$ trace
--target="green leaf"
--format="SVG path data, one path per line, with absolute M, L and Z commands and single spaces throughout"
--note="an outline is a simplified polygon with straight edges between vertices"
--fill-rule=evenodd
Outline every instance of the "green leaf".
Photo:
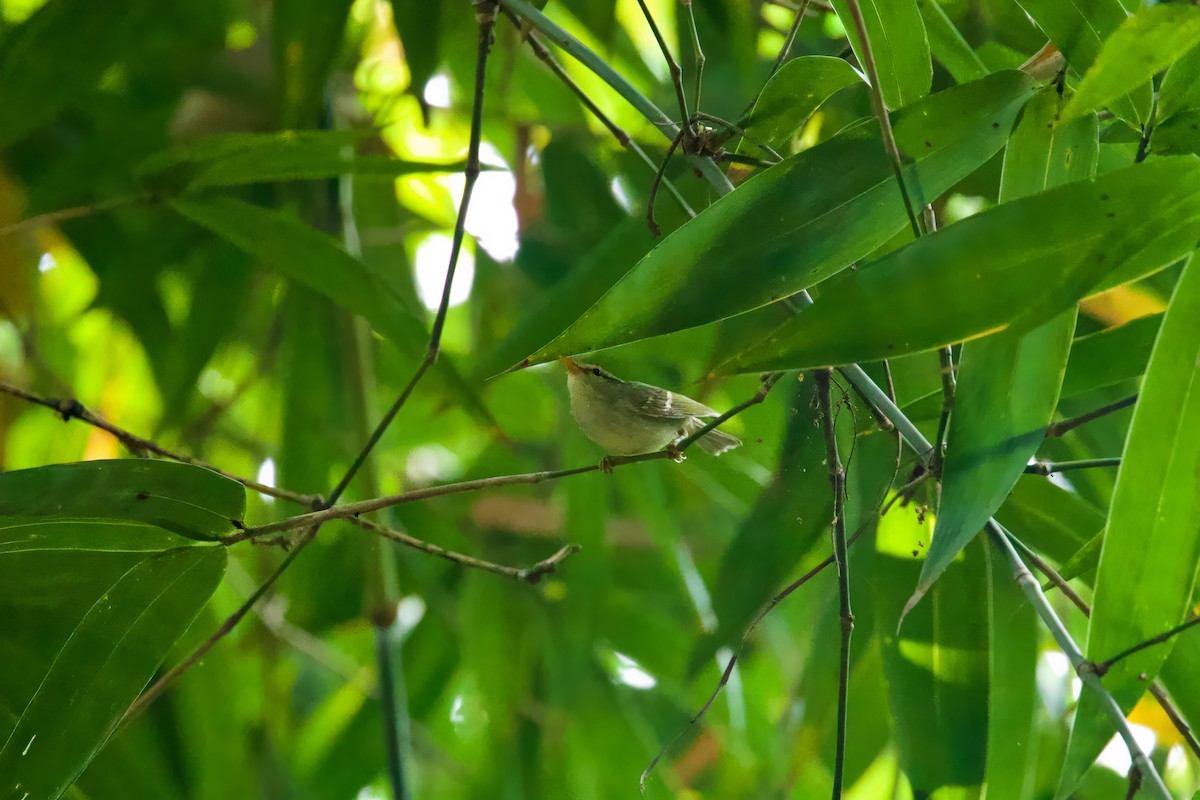
M 407 91 L 418 99 L 424 113 L 428 118 L 428 110 L 423 94 L 425 85 L 437 69 L 439 58 L 439 45 L 441 38 L 442 2 L 410 2 L 406 0 L 390 0 L 394 23 L 402 43 L 403 52 L 410 75 L 410 84 Z
M 814 305 L 723 366 L 731 372 L 803 368 L 874 360 L 934 348 L 1007 328 L 1029 330 L 1066 309 L 1099 284 L 1135 278 L 1166 266 L 1189 251 L 1200 236 L 1200 216 L 1195 205 L 1200 191 L 1200 162 L 1191 156 L 1159 159 L 1000 205 L 924 237 L 863 268 L 832 281 Z M 953 302 L 930 302 L 932 298 L 953 298 Z
M 1200 271 L 1194 257 L 1180 278 L 1165 317 L 1136 406 L 1117 479 L 1098 570 L 1086 652 L 1087 658 L 1097 663 L 1178 624 L 1188 616 L 1200 554 L 1200 539 L 1195 534 L 1195 520 L 1200 517 L 1200 429 L 1194 423 L 1200 413 L 1200 327 L 1195 324 L 1200 308 Z M 1113 733 L 1095 696 L 1085 692 L 1081 697 L 1060 782 L 1060 794 L 1070 791 Z M 1125 711 L 1130 710 L 1170 653 L 1171 643 L 1153 646 L 1118 662 L 1104 675 L 1104 684 Z
M 784 580 L 829 524 L 833 500 L 828 490 L 828 471 L 821 466 L 825 454 L 823 434 L 817 423 L 812 385 L 800 384 L 789 399 L 788 427 L 776 474 L 745 517 L 721 558 L 712 593 L 718 628 L 713 634 L 699 641 L 689 660 L 693 670 L 705 664 L 720 647 L 738 642 L 759 609 L 781 588 Z
M 352 0 L 284 0 L 273 4 L 270 45 L 278 78 L 283 127 L 308 127 L 316 125 L 326 94 L 327 77 L 342 46 Z
M 1074 0 L 1068 3 L 1061 0 L 1021 0 L 1021 5 L 1064 55 L 1069 65 L 1080 74 L 1085 74 L 1095 63 L 1107 39 L 1129 16 L 1120 0 Z M 1119 117 L 1130 122 L 1142 123 L 1148 119 L 1151 102 L 1150 86 L 1146 84 L 1129 95 L 1114 102 L 1110 110 Z
M 161 184 L 187 190 L 244 185 L 259 183 L 326 179 L 348 174 L 389 178 L 419 173 L 460 172 L 465 168 L 465 162 L 442 163 L 406 160 L 380 156 L 360 156 L 356 151 L 368 137 L 368 131 L 320 131 L 288 130 L 279 132 L 218 134 L 180 145 L 146 159 L 139 168 L 142 182 L 152 186 Z
M 1069 119 L 1106 106 L 1149 82 L 1155 74 L 1165 68 L 1195 45 L 1200 38 L 1200 8 L 1181 4 L 1145 7 L 1126 20 L 1109 36 L 1103 48 L 1079 85 L 1076 93 L 1064 112 L 1064 118 Z
M 990 72 L 978 55 L 971 47 L 943 9 L 939 0 L 917 0 L 928 36 L 933 56 L 943 65 L 957 83 L 965 83 L 985 77 Z
M 989 595 L 983 541 L 977 541 L 963 551 L 963 556 L 930 591 L 929 601 L 912 611 L 897 634 L 897 621 L 920 566 L 911 554 L 928 535 L 928 528 L 920 524 L 911 508 L 894 508 L 879 522 L 877 585 L 879 613 L 875 630 L 884 643 L 884 664 L 901 765 L 913 787 L 915 796 L 922 796 L 945 786 L 976 787 L 983 781 L 987 751 L 989 684 Z
M 932 80 L 932 66 L 925 28 L 916 0 L 858 0 L 867 34 L 879 75 L 880 88 L 885 104 L 893 110 L 912 105 L 929 93 Z M 832 4 L 842 22 L 859 63 L 864 63 L 862 43 L 846 0 L 833 0 Z
M 1039 652 L 1039 620 L 1007 568 L 992 561 L 989 565 L 990 603 L 989 687 L 986 774 L 986 797 L 990 800 L 1032 800 L 1038 755 L 1037 736 L 1035 724 L 1038 709 L 1041 704 L 1036 675 Z M 993 560 L 996 551 L 987 551 L 988 558 Z
M 474 377 L 482 381 L 503 371 L 566 328 L 592 305 L 653 247 L 653 240 L 643 217 L 622 220 L 555 284 L 534 296 L 526 313 L 522 314 L 514 329 L 500 342 L 480 356 Z
M 713 322 L 773 302 L 819 282 L 883 245 L 908 223 L 892 169 L 871 124 L 853 128 L 754 177 L 666 238 L 563 334 L 530 358 L 531 362 L 598 349 Z M 896 115 L 896 134 L 900 147 L 915 160 L 918 180 L 909 175 L 910 184 L 921 188 L 919 199 L 932 200 L 977 168 L 1002 146 L 1014 119 L 1034 87 L 1022 74 L 1008 71 L 941 92 Z
M 1200 672 L 1200 637 L 1183 634 L 1176 641 L 1161 671 L 1161 677 L 1175 703 L 1187 720 L 1192 721 L 1200 719 L 1200 685 L 1195 678 Z
M 1167 70 L 1159 87 L 1159 100 L 1157 113 L 1160 120 L 1167 120 L 1182 111 L 1200 109 L 1200 44 L 1196 44 Z
M 207 469 L 177 462 L 147 459 L 127 459 L 52 465 L 0 474 L 0 517 L 76 519 L 106 519 L 145 522 L 191 539 L 217 540 L 242 521 L 245 508 L 245 492 L 241 484 Z
M 86 0 L 59 0 L 46 3 L 23 23 L 5 36 L 0 54 L 0 107 L 21 110 L 4 114 L 0 122 L 0 146 L 6 146 L 52 121 L 63 109 L 94 91 L 101 76 L 111 67 L 129 56 L 156 5 L 145 1 L 119 4 L 93 3 Z
M 995 517 L 1005 528 L 1017 532 L 1024 543 L 1055 561 L 1063 563 L 1104 527 L 1105 514 L 1077 494 L 1062 488 L 1040 476 L 1022 476 Z
M 154 552 L 191 545 L 195 541 L 171 533 L 161 528 L 137 523 L 100 520 L 22 518 L 5 516 L 0 522 L 0 556 L 13 553 L 61 550 L 69 551 L 86 550 L 109 552 Z
M 227 551 L 220 547 L 190 547 L 163 552 L 139 560 L 109 583 L 77 622 L 56 651 L 35 692 L 23 704 L 19 720 L 7 734 L 0 755 L 0 771 L 8 787 L 17 787 L 16 797 L 58 798 L 75 780 L 112 733 L 123 714 L 215 589 L 224 571 Z M 72 569 L 83 566 L 83 560 L 73 553 L 54 561 L 39 560 L 39 565 L 58 571 L 42 575 L 44 580 L 69 579 Z M 0 590 L 0 603 L 6 608 L 5 619 L 24 601 L 7 590 Z M 10 561 L 21 556 L 11 554 L 0 556 L 0 561 Z
M 1073 580 L 1077 578 L 1085 578 L 1096 570 L 1098 566 L 1105 532 L 1101 531 L 1088 541 L 1059 568 L 1058 572 L 1064 580 Z M 1094 583 L 1094 577 L 1088 581 Z
M 959 377 L 948 437 L 941 498 L 935 532 L 913 600 L 922 595 L 1004 501 L 1037 448 L 1055 410 L 1075 326 L 1075 310 L 1071 308 L 1029 332 L 1004 331 L 964 344 L 960 358 Z M 1053 87 L 1043 91 L 1028 104 L 1007 148 L 1001 182 L 1001 201 L 1008 201 L 1094 175 L 1098 154 L 1098 127 L 1094 115 L 1068 123 L 1058 122 L 1063 100 Z
M 1200 109 L 1190 109 L 1176 114 L 1170 118 L 1158 124 L 1153 130 L 1149 151 L 1156 155 L 1187 154 L 1200 154 Z
M 843 59 L 829 56 L 801 56 L 786 62 L 764 87 L 747 121 L 743 127 L 755 141 L 742 140 L 737 152 L 759 155 L 757 143 L 777 148 L 787 147 L 809 118 L 828 99 L 841 89 L 864 82 L 862 75 Z
M 182 215 L 211 230 L 251 255 L 271 265 L 288 277 L 328 297 L 342 308 L 362 316 L 402 352 L 413 359 L 421 358 L 429 341 L 425 326 L 409 312 L 402 297 L 367 264 L 351 256 L 330 236 L 281 213 L 228 197 L 193 197 L 170 200 L 170 205 Z M 476 393 L 470 389 L 443 357 L 432 369 L 469 412 L 482 421 L 491 424 L 491 416 Z
M 1072 345 L 1062 388 L 1062 397 L 1069 397 L 1139 377 L 1144 373 L 1152 348 L 1162 322 L 1162 313 L 1136 319 L 1120 326 L 1077 338 Z

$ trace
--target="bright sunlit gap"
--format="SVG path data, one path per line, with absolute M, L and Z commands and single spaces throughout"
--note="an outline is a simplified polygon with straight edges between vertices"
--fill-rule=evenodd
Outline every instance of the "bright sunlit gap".
M 448 76 L 441 72 L 432 76 L 426 83 L 423 90 L 423 99 L 431 106 L 441 108 L 449 108 L 451 104 L 450 91 L 450 82 Z
M 636 661 L 622 653 L 614 651 L 613 655 L 616 660 L 616 679 L 629 687 L 641 690 L 653 689 L 657 684 L 657 680 L 640 666 Z
M 453 699 L 449 715 L 450 721 L 456 725 L 460 725 L 465 722 L 465 716 L 463 712 L 464 702 L 464 695 L 458 694 Z
M 395 621 L 394 625 L 399 636 L 404 637 L 416 627 L 425 615 L 426 605 L 422 597 L 414 594 L 402 597 L 397 604 Z
M 452 247 L 452 238 L 444 234 L 431 234 L 417 245 L 414 262 L 418 293 L 424 305 L 430 310 L 436 310 L 440 305 Z M 461 304 L 469 298 L 474 276 L 474 257 L 464 245 L 459 254 L 454 279 L 451 288 L 449 305 L 453 307 Z
M 511 260 L 518 250 L 518 221 L 514 204 L 516 182 L 505 161 L 496 148 L 485 141 L 480 147 L 480 159 L 483 164 L 501 168 L 482 172 L 475 185 L 466 219 L 466 230 L 474 237 L 493 259 L 502 262 Z M 455 173 L 438 179 L 458 204 L 461 200 L 465 179 L 463 174 Z
M 1109 769 L 1123 776 L 1127 775 L 1132 764 L 1132 760 L 1128 748 L 1119 735 L 1115 734 L 1098 757 L 1096 763 Z M 1130 729 L 1137 744 L 1144 753 L 1149 754 L 1154 750 L 1157 742 L 1157 735 L 1152 729 L 1138 724 L 1130 723 Z
M 57 262 L 53 255 L 49 253 L 43 253 L 40 258 L 38 264 L 38 269 L 40 273 L 46 273 L 52 270 L 57 266 Z
M 276 479 L 276 466 L 274 460 L 269 457 L 262 462 L 256 476 L 256 481 L 261 484 L 274 488 Z M 259 496 L 267 503 L 274 503 L 275 498 L 269 495 L 260 493 Z

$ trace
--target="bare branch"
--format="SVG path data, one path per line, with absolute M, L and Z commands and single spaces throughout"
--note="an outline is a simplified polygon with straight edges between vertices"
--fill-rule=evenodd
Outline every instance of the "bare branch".
M 581 547 L 572 543 L 562 547 L 552 555 L 528 567 L 510 567 L 445 549 L 435 544 L 418 539 L 398 530 L 364 519 L 352 517 L 348 520 L 363 529 L 400 544 L 463 566 L 489 572 L 532 584 L 539 582 L 545 575 L 553 573 L 564 560 L 580 551 Z
M 847 714 L 851 639 L 854 626 L 854 617 L 851 606 L 845 523 L 845 485 L 846 475 L 839 455 L 834 420 L 832 412 L 830 387 L 831 375 L 828 370 L 816 370 L 815 376 L 821 423 L 824 433 L 826 458 L 833 497 L 833 551 L 838 573 L 839 611 L 841 626 L 837 712 L 836 750 L 834 767 L 832 797 L 837 800 L 842 796 L 847 728 Z
M 292 502 L 310 509 L 322 502 L 319 496 L 302 494 L 271 486 L 227 472 L 199 459 L 166 448 L 152 441 L 136 435 L 105 420 L 74 399 L 60 399 L 43 397 L 5 382 L 0 382 L 0 392 L 19 399 L 54 410 L 65 421 L 76 419 L 109 433 L 119 440 L 134 455 L 150 454 L 207 469 L 239 483 L 248 488 L 266 495 Z
M 1068 432 L 1082 425 L 1135 404 L 1139 396 L 1135 394 L 1080 415 L 1051 424 L 1047 429 L 1045 434 L 1047 438 L 1063 436 Z

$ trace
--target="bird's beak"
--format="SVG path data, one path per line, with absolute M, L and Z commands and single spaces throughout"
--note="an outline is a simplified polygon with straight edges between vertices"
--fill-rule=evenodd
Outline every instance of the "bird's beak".
M 582 372 L 582 368 L 572 359 L 561 355 L 558 360 L 560 361 L 569 374 L 579 374 Z

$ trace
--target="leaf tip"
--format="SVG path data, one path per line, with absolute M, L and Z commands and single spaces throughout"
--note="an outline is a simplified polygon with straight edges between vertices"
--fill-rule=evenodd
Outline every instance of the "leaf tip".
M 906 603 L 897 622 L 896 635 L 899 636 L 900 630 L 907 616 L 919 602 L 927 591 L 926 587 L 919 586 Z

